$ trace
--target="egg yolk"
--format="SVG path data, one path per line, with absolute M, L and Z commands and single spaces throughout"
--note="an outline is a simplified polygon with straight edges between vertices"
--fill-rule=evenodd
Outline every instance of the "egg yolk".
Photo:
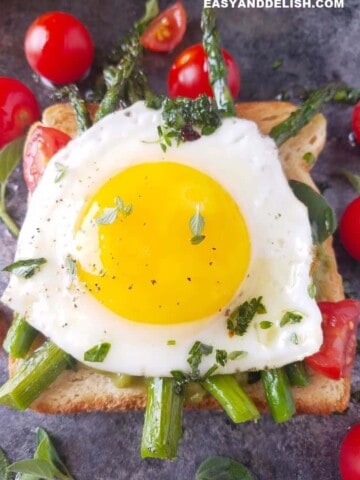
M 88 202 L 78 222 L 77 230 L 84 242 L 89 238 L 96 238 L 96 258 L 87 259 L 87 266 L 78 259 L 78 277 L 95 298 L 118 315 L 132 321 L 154 324 L 173 324 L 198 320 L 216 313 L 226 307 L 238 289 L 247 271 L 250 259 L 250 244 L 248 230 L 238 205 L 227 191 L 214 179 L 191 167 L 172 162 L 141 163 L 125 169 L 106 182 Z M 94 259 L 94 268 L 88 267 Z M 81 250 L 84 246 L 80 244 L 77 249 Z

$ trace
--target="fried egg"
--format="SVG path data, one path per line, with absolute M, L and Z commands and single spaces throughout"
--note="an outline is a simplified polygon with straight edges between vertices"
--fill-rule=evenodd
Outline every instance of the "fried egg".
M 31 278 L 25 279 L 12 275 L 3 297 L 5 303 L 27 319 L 29 323 L 78 360 L 85 363 L 84 352 L 106 341 L 111 347 L 103 362 L 87 364 L 106 371 L 149 376 L 169 376 L 172 370 L 190 371 L 187 359 L 191 348 L 197 340 L 213 347 L 213 353 L 203 358 L 200 368 L 202 374 L 216 362 L 215 349 L 238 353 L 216 372 L 227 373 L 279 366 L 301 359 L 317 351 L 322 343 L 321 316 L 315 301 L 308 292 L 312 259 L 312 237 L 306 209 L 294 196 L 283 173 L 274 142 L 260 133 L 255 123 L 242 119 L 228 117 L 212 135 L 161 150 L 156 127 L 161 123 L 161 112 L 149 109 L 141 101 L 126 109 L 107 116 L 55 155 L 49 164 L 31 200 L 18 242 L 16 260 L 44 257 L 47 261 Z M 227 320 L 237 307 L 260 297 L 265 310 L 255 315 L 243 335 L 234 335 L 227 329 Z M 297 318 L 296 322 L 281 321 L 289 312 Z M 63 174 L 59 180 L 59 165 Z

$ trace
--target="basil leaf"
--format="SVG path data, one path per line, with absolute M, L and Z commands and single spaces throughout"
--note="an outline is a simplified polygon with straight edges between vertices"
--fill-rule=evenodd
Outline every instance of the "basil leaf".
M 11 472 L 17 472 L 25 474 L 32 475 L 40 479 L 49 480 L 56 480 L 55 473 L 52 466 L 46 461 L 39 459 L 26 459 L 14 463 L 9 466 L 8 469 Z
M 39 480 L 39 477 L 31 474 L 21 473 L 17 473 L 15 480 Z
M 73 478 L 65 465 L 61 460 L 52 442 L 50 437 L 46 431 L 41 428 L 37 428 L 36 432 L 37 438 L 37 448 L 34 455 L 34 458 L 46 461 L 53 466 L 55 474 L 64 480 L 73 480 Z
M 331 206 L 327 202 L 323 196 L 318 193 L 306 184 L 290 179 L 289 184 L 295 195 L 307 208 L 312 231 L 312 235 L 314 243 L 320 244 L 326 240 L 335 230 L 337 226 L 337 222 L 335 213 Z
M 18 138 L 4 146 L 0 151 L 0 182 L 5 183 L 20 161 L 22 157 L 23 148 L 25 140 L 25 136 L 21 136 L 23 137 Z
M 257 480 L 247 468 L 235 461 L 229 458 L 220 456 L 214 456 L 204 461 L 199 467 L 196 473 L 196 480 Z
M 358 194 L 359 192 L 360 194 L 360 175 L 354 174 L 351 172 L 347 170 L 342 170 L 341 172 L 348 180 L 354 188 Z
M 11 476 L 8 470 L 9 462 L 7 457 L 4 451 L 0 448 L 0 480 L 11 480 Z
M 41 265 L 45 264 L 48 261 L 44 258 L 34 258 L 36 259 L 31 259 L 19 260 L 3 268 L 3 271 L 11 272 L 17 276 L 27 279 L 33 276 L 36 272 L 40 270 Z
M 90 362 L 103 362 L 105 359 L 111 347 L 111 344 L 107 342 L 103 342 L 95 346 L 88 350 L 84 353 L 84 360 Z

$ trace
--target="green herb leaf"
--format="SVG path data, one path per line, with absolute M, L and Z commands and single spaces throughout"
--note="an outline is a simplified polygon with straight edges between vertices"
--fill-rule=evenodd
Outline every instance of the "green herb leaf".
M 313 282 L 308 285 L 308 294 L 311 299 L 314 299 L 316 296 L 317 291 L 316 286 Z
M 45 264 L 48 261 L 44 258 L 34 258 L 36 259 L 31 259 L 19 260 L 3 268 L 3 271 L 11 272 L 17 276 L 27 279 L 33 276 L 36 272 L 40 270 L 41 265 Z
M 313 242 L 319 244 L 326 240 L 335 230 L 337 226 L 337 222 L 335 212 L 327 202 L 323 196 L 318 193 L 309 186 L 308 185 L 298 181 L 290 180 L 289 184 L 295 195 L 307 208 L 312 231 Z
M 73 480 L 73 478 L 65 465 L 60 458 L 52 442 L 50 437 L 46 431 L 42 428 L 36 428 L 37 444 L 37 448 L 34 455 L 34 458 L 46 461 L 52 466 L 56 475 L 57 476 L 64 480 Z
M 118 209 L 119 208 L 116 207 L 112 208 L 105 208 L 104 213 L 96 218 L 95 220 L 97 224 L 102 225 L 111 224 L 115 222 L 118 216 Z
M 272 327 L 273 323 L 270 321 L 261 321 L 259 324 L 260 328 L 263 329 L 268 329 Z
M 11 480 L 11 476 L 8 470 L 9 464 L 8 458 L 7 457 L 4 451 L 0 447 L 0 480 Z
M 6 183 L 11 174 L 17 166 L 22 158 L 22 154 L 25 140 L 25 136 L 22 136 L 5 145 L 0 151 L 0 183 Z
M 218 349 L 216 351 L 216 360 L 217 364 L 222 365 L 220 366 L 225 366 L 227 362 L 228 358 L 228 354 L 227 354 L 226 350 L 222 350 Z
M 348 180 L 354 188 L 358 194 L 359 192 L 360 194 L 360 175 L 355 174 L 347 170 L 342 170 L 341 172 Z
M 290 341 L 296 345 L 298 345 L 299 341 L 298 339 L 298 335 L 294 332 L 290 335 Z
M 303 158 L 306 162 L 308 165 L 313 166 L 316 160 L 315 157 L 312 152 L 306 152 L 303 156 Z
M 229 361 L 230 360 L 234 360 L 240 357 L 246 356 L 247 354 L 247 352 L 245 351 L 233 351 L 228 354 Z
M 198 379 L 200 375 L 199 366 L 202 360 L 202 357 L 211 354 L 213 351 L 213 347 L 205 344 L 197 340 L 192 347 L 189 352 L 189 356 L 187 361 L 190 366 L 192 370 L 192 380 Z
M 147 101 L 147 107 L 158 109 L 162 107 L 162 124 L 157 127 L 158 136 L 160 145 L 163 151 L 166 151 L 167 147 L 172 145 L 172 140 L 179 144 L 185 141 L 194 141 L 200 137 L 198 130 L 203 135 L 209 135 L 215 131 L 221 124 L 221 119 L 220 114 L 216 106 L 210 98 L 205 95 L 201 95 L 195 100 L 180 97 L 172 99 L 161 96 L 157 97 L 152 96 Z
M 213 456 L 204 461 L 199 467 L 196 472 L 196 480 L 256 480 L 255 478 L 247 468 L 235 461 L 229 458 L 220 456 Z
M 40 479 L 49 480 L 56 480 L 55 473 L 51 464 L 44 460 L 38 459 L 26 459 L 14 463 L 9 466 L 8 470 L 11 472 L 17 472 L 21 473 L 35 476 Z
M 205 225 L 205 221 L 203 217 L 200 212 L 200 204 L 196 204 L 196 213 L 190 218 L 189 225 L 190 230 L 193 236 L 191 239 L 191 243 L 194 245 L 198 244 L 205 239 L 205 237 L 202 233 Z
M 277 59 L 273 62 L 272 66 L 273 70 L 277 70 L 282 66 L 283 62 L 282 60 L 278 59 Z
M 107 342 L 103 342 L 103 343 L 98 344 L 93 347 L 85 352 L 84 355 L 84 360 L 90 362 L 103 362 L 105 359 L 111 347 L 111 344 Z
M 54 182 L 57 183 L 61 181 L 65 175 L 68 169 L 68 167 L 59 162 L 55 162 L 55 168 L 57 173 L 55 177 Z
M 167 343 L 167 345 L 171 346 L 176 345 L 176 340 L 168 340 Z
M 5 145 L 0 151 L 0 218 L 5 224 L 10 232 L 16 237 L 19 235 L 19 229 L 7 212 L 5 198 L 7 182 L 11 174 L 19 163 L 22 157 L 22 154 L 25 137 L 20 137 Z
M 280 327 L 283 327 L 288 324 L 293 324 L 300 323 L 303 318 L 303 315 L 297 312 L 291 311 L 286 311 L 282 317 L 281 321 L 280 322 Z
M 115 222 L 119 214 L 121 213 L 125 216 L 129 216 L 133 209 L 133 207 L 131 204 L 125 205 L 123 200 L 119 197 L 115 197 L 115 207 L 111 208 L 105 208 L 104 213 L 95 219 L 96 223 L 102 225 L 111 224 Z
M 77 275 L 77 266 L 76 261 L 69 253 L 65 258 L 65 267 L 69 276 L 72 282 L 76 277 Z
M 266 314 L 266 309 L 262 302 L 262 297 L 257 297 L 259 298 L 254 298 L 249 301 L 246 301 L 234 310 L 230 315 L 227 321 L 227 327 L 229 331 L 237 335 L 241 336 L 245 334 L 251 322 L 256 314 Z

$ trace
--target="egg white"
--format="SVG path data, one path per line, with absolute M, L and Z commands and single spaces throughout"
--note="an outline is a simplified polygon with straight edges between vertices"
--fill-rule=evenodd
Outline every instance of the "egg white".
M 306 209 L 293 195 L 282 170 L 274 142 L 269 138 L 262 136 L 253 122 L 235 118 L 226 119 L 217 131 L 196 141 L 170 147 L 164 153 L 157 142 L 157 127 L 161 121 L 160 111 L 150 110 L 141 101 L 129 108 L 106 117 L 54 156 L 32 198 L 20 235 L 15 259 L 46 257 L 47 263 L 31 279 L 24 279 L 11 275 L 10 282 L 2 298 L 3 302 L 25 317 L 28 322 L 72 356 L 83 363 L 84 352 L 100 342 L 110 342 L 111 348 L 103 363 L 88 364 L 106 371 L 149 376 L 169 376 L 171 370 L 188 371 L 187 354 L 196 340 L 226 351 L 243 351 L 247 353 L 218 368 L 218 374 L 280 366 L 301 359 L 317 351 L 322 343 L 321 315 L 315 301 L 308 294 L 312 256 L 311 232 Z M 152 325 L 133 322 L 114 314 L 95 299 L 75 277 L 70 288 L 64 260 L 69 253 L 76 258 L 75 225 L 86 202 L 111 176 L 126 168 L 142 162 L 172 161 L 193 167 L 215 179 L 230 193 L 242 212 L 248 226 L 252 252 L 248 273 L 232 300 L 218 312 L 194 322 L 174 325 Z M 261 296 L 268 314 L 255 317 L 245 335 L 229 337 L 226 325 L 227 313 L 246 300 Z M 298 311 L 304 316 L 300 323 L 278 327 L 284 311 Z M 62 182 L 55 183 L 57 161 L 67 167 Z M 200 369 L 203 374 L 215 361 L 214 354 L 204 358 Z M 273 321 L 275 328 L 264 330 L 258 327 L 261 320 Z M 298 344 L 291 342 L 292 333 L 297 334 Z M 168 345 L 168 340 L 176 340 L 176 345 Z

